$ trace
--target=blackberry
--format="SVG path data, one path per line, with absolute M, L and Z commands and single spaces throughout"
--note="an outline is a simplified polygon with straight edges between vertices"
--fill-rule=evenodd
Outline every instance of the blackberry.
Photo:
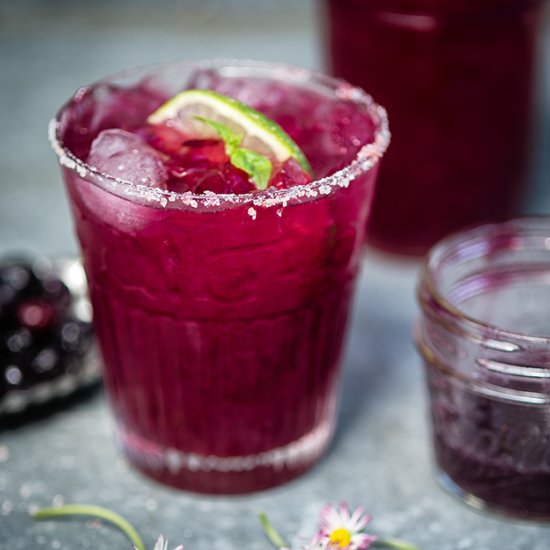
M 40 286 L 38 278 L 33 272 L 32 267 L 27 261 L 20 259 L 3 260 L 0 266 L 0 284 L 11 288 L 19 298 L 37 292 Z
M 13 390 L 27 390 L 43 382 L 53 380 L 68 373 L 75 372 L 92 345 L 93 333 L 91 324 L 76 317 L 73 306 L 76 299 L 49 262 L 42 259 L 34 263 L 27 259 L 0 259 L 0 400 Z

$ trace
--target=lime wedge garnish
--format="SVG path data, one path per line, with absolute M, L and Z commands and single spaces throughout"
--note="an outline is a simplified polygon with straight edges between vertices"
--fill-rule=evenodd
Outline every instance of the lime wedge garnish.
M 261 113 L 235 99 L 210 90 L 193 89 L 181 92 L 162 105 L 147 118 L 148 124 L 160 124 L 169 122 L 177 127 L 185 134 L 207 138 L 221 135 L 209 124 L 205 124 L 204 119 L 226 126 L 236 135 L 240 137 L 240 146 L 264 156 L 273 163 L 280 164 L 293 157 L 307 173 L 313 175 L 308 161 L 298 146 L 279 125 Z

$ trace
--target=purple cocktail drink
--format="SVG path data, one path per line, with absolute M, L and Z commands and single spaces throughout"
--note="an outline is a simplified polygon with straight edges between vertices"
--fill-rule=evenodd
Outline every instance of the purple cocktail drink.
M 385 105 L 392 119 L 392 146 L 381 170 L 368 233 L 369 242 L 378 247 L 401 254 L 423 254 L 429 246 L 447 234 L 464 226 L 485 221 L 502 220 L 518 213 L 527 187 L 527 166 L 534 91 L 534 77 L 537 28 L 542 1 L 533 0 L 325 0 L 329 56 L 334 74 L 368 90 Z
M 293 477 L 310 467 L 327 447 L 334 425 L 341 347 L 379 160 L 388 143 L 386 114 L 363 93 L 347 84 L 302 70 L 260 64 L 219 61 L 168 65 L 131 73 L 81 89 L 63 109 L 52 127 L 53 143 L 61 161 L 88 276 L 96 328 L 105 363 L 105 381 L 115 415 L 118 441 L 129 460 L 146 474 L 171 485 L 201 492 L 238 493 L 269 487 Z M 274 168 L 268 189 L 258 192 L 243 172 L 230 165 L 219 141 L 178 135 L 170 124 L 149 125 L 146 118 L 169 98 L 186 88 L 207 88 L 243 101 L 279 123 L 298 144 L 312 166 L 314 180 L 292 159 Z

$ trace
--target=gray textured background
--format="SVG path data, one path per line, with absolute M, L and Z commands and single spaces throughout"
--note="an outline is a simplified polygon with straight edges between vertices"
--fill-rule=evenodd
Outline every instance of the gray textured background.
M 111 438 L 110 418 L 101 391 L 92 391 L 71 403 L 40 414 L 34 421 L 10 423 L 0 433 L 0 549 L 128 549 L 128 544 L 117 532 L 89 523 L 34 523 L 27 514 L 34 507 L 64 502 L 88 502 L 108 506 L 124 514 L 138 526 L 149 546 L 161 531 L 174 543 L 183 542 L 188 550 L 267 549 L 255 513 L 264 509 L 284 534 L 300 536 L 314 533 L 318 509 L 327 501 L 364 505 L 374 515 L 373 532 L 409 539 L 425 550 L 550 550 L 550 528 L 484 516 L 463 507 L 437 487 L 432 477 L 422 372 L 409 335 L 415 314 L 414 290 L 418 269 L 417 263 L 389 259 L 369 251 L 360 280 L 344 365 L 343 397 L 338 431 L 330 452 L 315 469 L 298 480 L 274 490 L 239 498 L 208 498 L 175 492 L 146 481 L 118 459 Z M 78 86 L 125 67 L 170 59 L 224 56 L 250 57 L 318 68 L 322 66 L 317 4 L 313 1 L 210 0 L 179 2 L 116 1 L 82 2 L 38 1 L 0 2 L 0 117 L 3 137 L 0 143 L 0 253 L 18 248 L 48 254 L 71 254 L 77 250 L 55 160 L 46 141 L 46 125 L 58 107 Z M 542 75 L 538 144 L 534 151 L 535 166 L 529 210 L 550 213 L 549 170 L 550 70 Z M 547 32 L 544 49 L 549 51 L 550 41 Z

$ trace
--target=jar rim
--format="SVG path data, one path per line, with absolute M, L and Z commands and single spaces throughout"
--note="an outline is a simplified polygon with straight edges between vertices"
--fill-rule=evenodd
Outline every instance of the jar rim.
M 505 222 L 480 225 L 454 233 L 442 239 L 429 250 L 424 260 L 421 272 L 421 280 L 417 292 L 418 300 L 425 313 L 439 313 L 444 315 L 446 323 L 463 334 L 481 336 L 486 345 L 500 351 L 513 351 L 522 343 L 545 346 L 550 346 L 550 336 L 529 334 L 509 329 L 487 322 L 468 314 L 448 299 L 441 290 L 436 280 L 435 273 L 439 266 L 454 253 L 465 259 L 468 247 L 474 245 L 477 252 L 482 252 L 484 242 L 491 236 L 515 234 L 520 237 L 539 232 L 544 242 L 544 248 L 550 252 L 550 216 L 540 215 L 513 219 Z M 550 268 L 550 254 L 548 264 Z

